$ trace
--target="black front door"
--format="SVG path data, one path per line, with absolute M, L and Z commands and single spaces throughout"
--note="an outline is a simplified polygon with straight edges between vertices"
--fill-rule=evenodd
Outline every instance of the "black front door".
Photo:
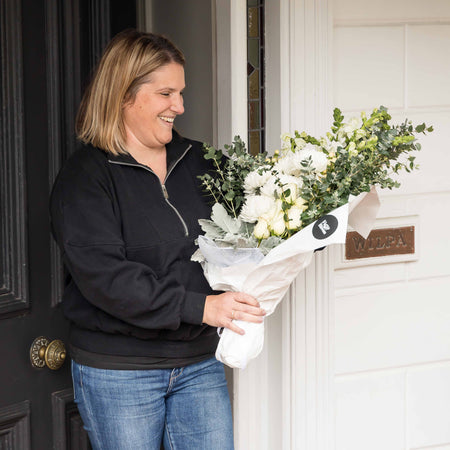
M 135 1 L 101 0 L 0 0 L 0 279 L 0 449 L 75 449 L 90 448 L 73 400 L 70 377 L 69 354 L 60 369 L 32 367 L 31 358 L 38 366 L 47 355 L 48 362 L 63 359 L 62 350 L 54 343 L 45 347 L 45 343 L 57 340 L 67 343 L 67 324 L 60 311 L 60 299 L 64 276 L 59 255 L 49 233 L 48 198 L 52 182 L 63 161 L 76 146 L 73 131 L 74 118 L 83 88 L 100 53 L 111 36 L 122 29 L 136 26 L 136 5 Z M 32 342 L 40 336 L 41 354 L 38 346 L 30 353 Z

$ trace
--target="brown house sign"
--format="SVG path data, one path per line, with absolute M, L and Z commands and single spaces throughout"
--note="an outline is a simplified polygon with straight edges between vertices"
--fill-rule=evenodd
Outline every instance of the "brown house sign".
M 415 253 L 415 226 L 409 226 L 400 228 L 390 228 L 378 229 L 372 230 L 366 240 L 356 232 L 348 232 L 346 237 L 345 254 L 345 259 L 350 260 L 383 256 L 403 254 L 411 254 Z

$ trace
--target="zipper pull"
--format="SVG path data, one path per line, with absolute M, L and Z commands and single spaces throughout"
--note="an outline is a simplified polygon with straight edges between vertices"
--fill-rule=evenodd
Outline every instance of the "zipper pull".
M 165 199 L 168 200 L 169 196 L 166 188 L 164 184 L 161 185 L 162 187 L 163 194 Z

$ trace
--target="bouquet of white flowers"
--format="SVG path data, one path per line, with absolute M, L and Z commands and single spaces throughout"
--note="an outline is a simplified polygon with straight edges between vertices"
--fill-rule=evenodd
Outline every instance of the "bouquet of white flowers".
M 421 150 L 414 133 L 432 132 L 432 128 L 422 124 L 415 127 L 407 120 L 400 125 L 392 126 L 388 123 L 391 118 L 385 107 L 374 110 L 368 118 L 365 113 L 346 122 L 339 109 L 334 109 L 334 122 L 330 132 L 318 139 L 305 133 L 285 134 L 281 136 L 282 146 L 271 158 L 265 154 L 251 155 L 246 152 L 244 143 L 237 136 L 231 146 L 224 146 L 228 154 L 225 158 L 222 151 L 205 144 L 205 158 L 213 160 L 216 170 L 200 177 L 206 192 L 212 196 L 215 202 L 210 220 L 199 220 L 204 234 L 198 238 L 199 250 L 191 257 L 202 264 L 205 275 L 212 288 L 216 290 L 247 292 L 256 298 L 267 312 L 266 317 L 272 313 L 297 275 L 310 263 L 314 250 L 335 243 L 344 243 L 348 223 L 364 237 L 368 235 L 375 220 L 379 205 L 375 186 L 392 189 L 400 184 L 391 177 L 403 170 L 410 171 L 416 169 L 415 158 L 409 152 Z M 238 325 L 245 330 L 245 335 L 239 335 L 227 329 L 223 330 L 216 353 L 217 359 L 232 367 L 242 368 L 261 351 L 263 345 L 264 325 L 238 321 Z

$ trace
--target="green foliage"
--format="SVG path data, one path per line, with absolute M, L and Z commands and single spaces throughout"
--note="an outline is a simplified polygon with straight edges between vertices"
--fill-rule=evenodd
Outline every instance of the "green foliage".
M 432 132 L 433 128 L 422 124 L 415 127 L 406 119 L 402 124 L 393 126 L 389 124 L 391 117 L 383 105 L 379 109 L 374 109 L 369 117 L 362 113 L 358 128 L 354 129 L 348 128 L 344 122 L 344 117 L 338 107 L 333 112 L 334 121 L 331 132 L 327 134 L 329 141 L 334 142 L 336 150 L 330 158 L 329 150 L 323 149 L 329 156 L 330 161 L 326 171 L 321 177 L 316 177 L 310 172 L 302 173 L 303 185 L 300 195 L 307 203 L 308 207 L 302 215 L 303 227 L 313 222 L 328 212 L 348 202 L 348 196 L 370 191 L 372 186 L 377 186 L 383 189 L 389 189 L 398 188 L 401 184 L 392 176 L 403 171 L 410 172 L 418 168 L 414 157 L 410 153 L 422 149 L 414 134 Z M 311 143 L 311 137 L 307 136 L 306 141 Z
M 259 154 L 255 156 L 250 155 L 247 151 L 244 143 L 239 136 L 236 136 L 232 144 L 224 146 L 225 152 L 221 150 L 216 150 L 212 145 L 204 144 L 205 159 L 212 160 L 215 167 L 214 172 L 201 175 L 199 178 L 205 191 L 213 197 L 216 203 L 221 203 L 229 214 L 236 219 L 245 200 L 244 185 L 244 181 L 249 172 L 267 166 L 266 153 Z
M 306 133 L 295 131 L 293 137 L 285 132 L 282 136 L 282 149 L 275 152 L 273 157 L 268 158 L 266 153 L 253 156 L 247 153 L 244 142 L 237 135 L 231 145 L 225 145 L 225 152 L 204 144 L 204 157 L 213 162 L 214 170 L 200 177 L 204 190 L 214 198 L 215 203 L 220 204 L 236 223 L 230 222 L 221 214 L 202 224 L 205 232 L 215 239 L 235 245 L 247 246 L 253 244 L 252 229 L 260 247 L 267 250 L 327 213 L 348 202 L 351 195 L 355 196 L 369 191 L 373 185 L 383 189 L 393 189 L 401 186 L 395 176 L 403 171 L 408 172 L 418 169 L 413 153 L 422 149 L 415 135 L 433 132 L 433 127 L 422 124 L 415 126 L 408 119 L 399 125 L 390 125 L 391 116 L 383 105 L 372 111 L 368 117 L 365 113 L 346 122 L 343 114 L 338 108 L 334 109 L 331 130 L 323 137 L 317 138 Z M 251 196 L 269 195 L 279 207 L 279 212 L 250 219 L 240 212 L 246 200 L 248 205 L 250 193 L 244 190 L 244 180 L 252 172 L 250 179 L 267 174 L 276 181 L 264 195 L 259 185 L 251 192 Z M 290 214 L 297 215 L 297 219 L 293 219 Z M 255 224 L 268 226 L 258 228 Z M 287 178 L 291 181 L 280 181 Z

